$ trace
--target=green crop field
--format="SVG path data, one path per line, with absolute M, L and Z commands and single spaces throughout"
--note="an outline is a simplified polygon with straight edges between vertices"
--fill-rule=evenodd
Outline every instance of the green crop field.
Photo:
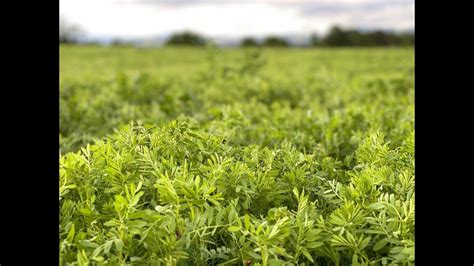
M 171 48 L 151 49 L 124 47 L 60 46 L 60 265 L 414 265 L 414 48 L 217 49 L 213 48 Z

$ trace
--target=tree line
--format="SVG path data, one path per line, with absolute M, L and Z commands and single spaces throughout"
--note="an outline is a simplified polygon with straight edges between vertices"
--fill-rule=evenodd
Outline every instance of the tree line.
M 333 46 L 337 47 L 354 46 L 409 46 L 414 45 L 414 33 L 399 33 L 379 30 L 371 31 L 360 31 L 353 29 L 344 29 L 338 26 L 333 26 L 325 36 L 321 37 L 314 33 L 310 37 L 310 41 L 309 46 Z M 204 37 L 192 32 L 183 32 L 174 34 L 166 41 L 165 45 L 206 45 L 209 41 Z M 288 40 L 283 37 L 275 36 L 269 36 L 260 41 L 255 38 L 250 37 L 246 37 L 241 40 L 240 45 L 242 47 L 262 46 L 281 47 L 287 47 L 292 46 Z
M 410 32 L 400 33 L 391 32 L 379 30 L 362 32 L 354 29 L 344 29 L 334 25 L 323 39 L 314 34 L 311 37 L 311 44 L 314 46 L 322 45 L 320 46 L 407 46 L 414 45 L 415 40 L 414 33 Z
M 362 46 L 410 46 L 414 45 L 415 40 L 413 32 L 398 33 L 394 32 L 378 30 L 370 31 L 362 31 L 354 29 L 345 29 L 339 26 L 333 26 L 326 35 L 321 37 L 315 33 L 310 35 L 310 43 L 305 46 L 339 47 Z M 172 34 L 165 42 L 165 46 L 177 46 L 181 45 L 194 46 L 204 46 L 213 41 L 195 32 L 187 31 Z M 293 46 L 286 38 L 279 36 L 268 36 L 260 40 L 252 37 L 246 37 L 241 40 L 239 45 L 242 47 L 256 47 L 260 46 L 269 47 L 288 47 Z M 79 37 L 80 29 L 74 26 L 67 26 L 61 27 L 60 36 L 60 43 L 78 43 Z M 111 43 L 113 45 L 127 45 L 127 42 L 116 40 Z

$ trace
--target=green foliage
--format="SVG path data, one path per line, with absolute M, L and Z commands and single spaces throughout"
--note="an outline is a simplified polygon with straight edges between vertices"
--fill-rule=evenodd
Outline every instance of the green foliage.
M 246 37 L 241 40 L 240 45 L 242 47 L 254 47 L 259 46 L 259 44 L 257 40 L 251 37 Z
M 198 46 L 202 46 L 206 44 L 207 40 L 203 37 L 196 33 L 185 31 L 186 32 L 176 33 L 169 37 L 165 44 L 168 45 L 183 45 Z
M 288 41 L 283 38 L 276 36 L 269 36 L 264 39 L 262 45 L 265 46 L 285 47 L 289 46 L 289 45 Z
M 334 47 L 343 46 L 413 46 L 415 41 L 414 33 L 407 32 L 403 33 L 388 32 L 386 31 L 378 30 L 366 32 L 360 31 L 353 29 L 343 29 L 338 26 L 333 26 L 327 35 L 319 43 L 312 40 L 312 44 L 315 45 L 336 46 Z
M 319 54 L 317 63 L 298 68 L 298 75 L 289 75 L 293 70 L 275 66 L 275 53 L 263 54 L 258 50 L 246 50 L 233 60 L 216 60 L 231 57 L 220 50 L 211 50 L 201 71 L 195 72 L 188 79 L 161 75 L 141 74 L 134 76 L 124 72 L 110 80 L 61 81 L 60 224 L 60 259 L 62 265 L 414 265 L 414 172 L 413 79 L 408 56 L 400 51 L 386 51 L 380 54 L 354 50 L 347 60 L 345 51 L 332 51 L 332 55 Z M 377 67 L 368 59 L 375 55 L 387 59 Z M 366 58 L 357 65 L 347 63 L 354 58 Z

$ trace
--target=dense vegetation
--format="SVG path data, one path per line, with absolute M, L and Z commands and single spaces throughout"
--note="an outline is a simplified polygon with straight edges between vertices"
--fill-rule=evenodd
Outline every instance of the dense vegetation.
M 62 265 L 218 265 L 414 265 L 414 210 L 413 49 L 312 49 L 228 50 L 177 48 L 154 50 L 62 46 L 61 51 L 60 253 Z
M 412 32 L 398 33 L 379 30 L 369 31 L 365 32 L 354 29 L 346 29 L 336 26 L 332 27 L 327 35 L 320 39 L 313 35 L 312 38 L 312 44 L 315 46 L 330 46 L 337 47 L 342 46 L 346 47 L 351 46 L 359 46 L 357 47 L 366 46 L 410 46 L 414 45 L 415 41 L 414 33 Z
M 187 31 L 179 33 L 176 33 L 170 36 L 168 40 L 166 41 L 165 45 L 186 45 L 199 46 L 203 46 L 206 44 L 207 40 L 203 37 L 202 38 L 199 34 Z

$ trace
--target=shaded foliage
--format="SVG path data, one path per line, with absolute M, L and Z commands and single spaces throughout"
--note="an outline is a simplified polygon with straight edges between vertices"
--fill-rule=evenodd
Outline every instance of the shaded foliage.
M 246 37 L 248 38 L 245 38 L 241 41 L 240 46 L 243 47 L 254 47 L 259 45 L 258 41 L 255 39 L 250 37 Z
M 207 41 L 204 37 L 200 36 L 199 34 L 188 31 L 184 31 L 186 32 L 177 33 L 173 34 L 165 43 L 167 45 L 181 45 L 198 46 L 202 46 L 206 45 Z
M 289 45 L 288 41 L 283 38 L 275 36 L 269 36 L 264 39 L 262 43 L 263 46 L 278 47 L 285 47 L 289 46 Z
M 376 31 L 362 32 L 356 30 L 350 29 L 345 30 L 337 26 L 333 26 L 330 30 L 328 34 L 321 40 L 321 44 L 327 46 L 396 46 L 407 46 L 414 45 L 414 33 L 396 33 L 377 30 Z

